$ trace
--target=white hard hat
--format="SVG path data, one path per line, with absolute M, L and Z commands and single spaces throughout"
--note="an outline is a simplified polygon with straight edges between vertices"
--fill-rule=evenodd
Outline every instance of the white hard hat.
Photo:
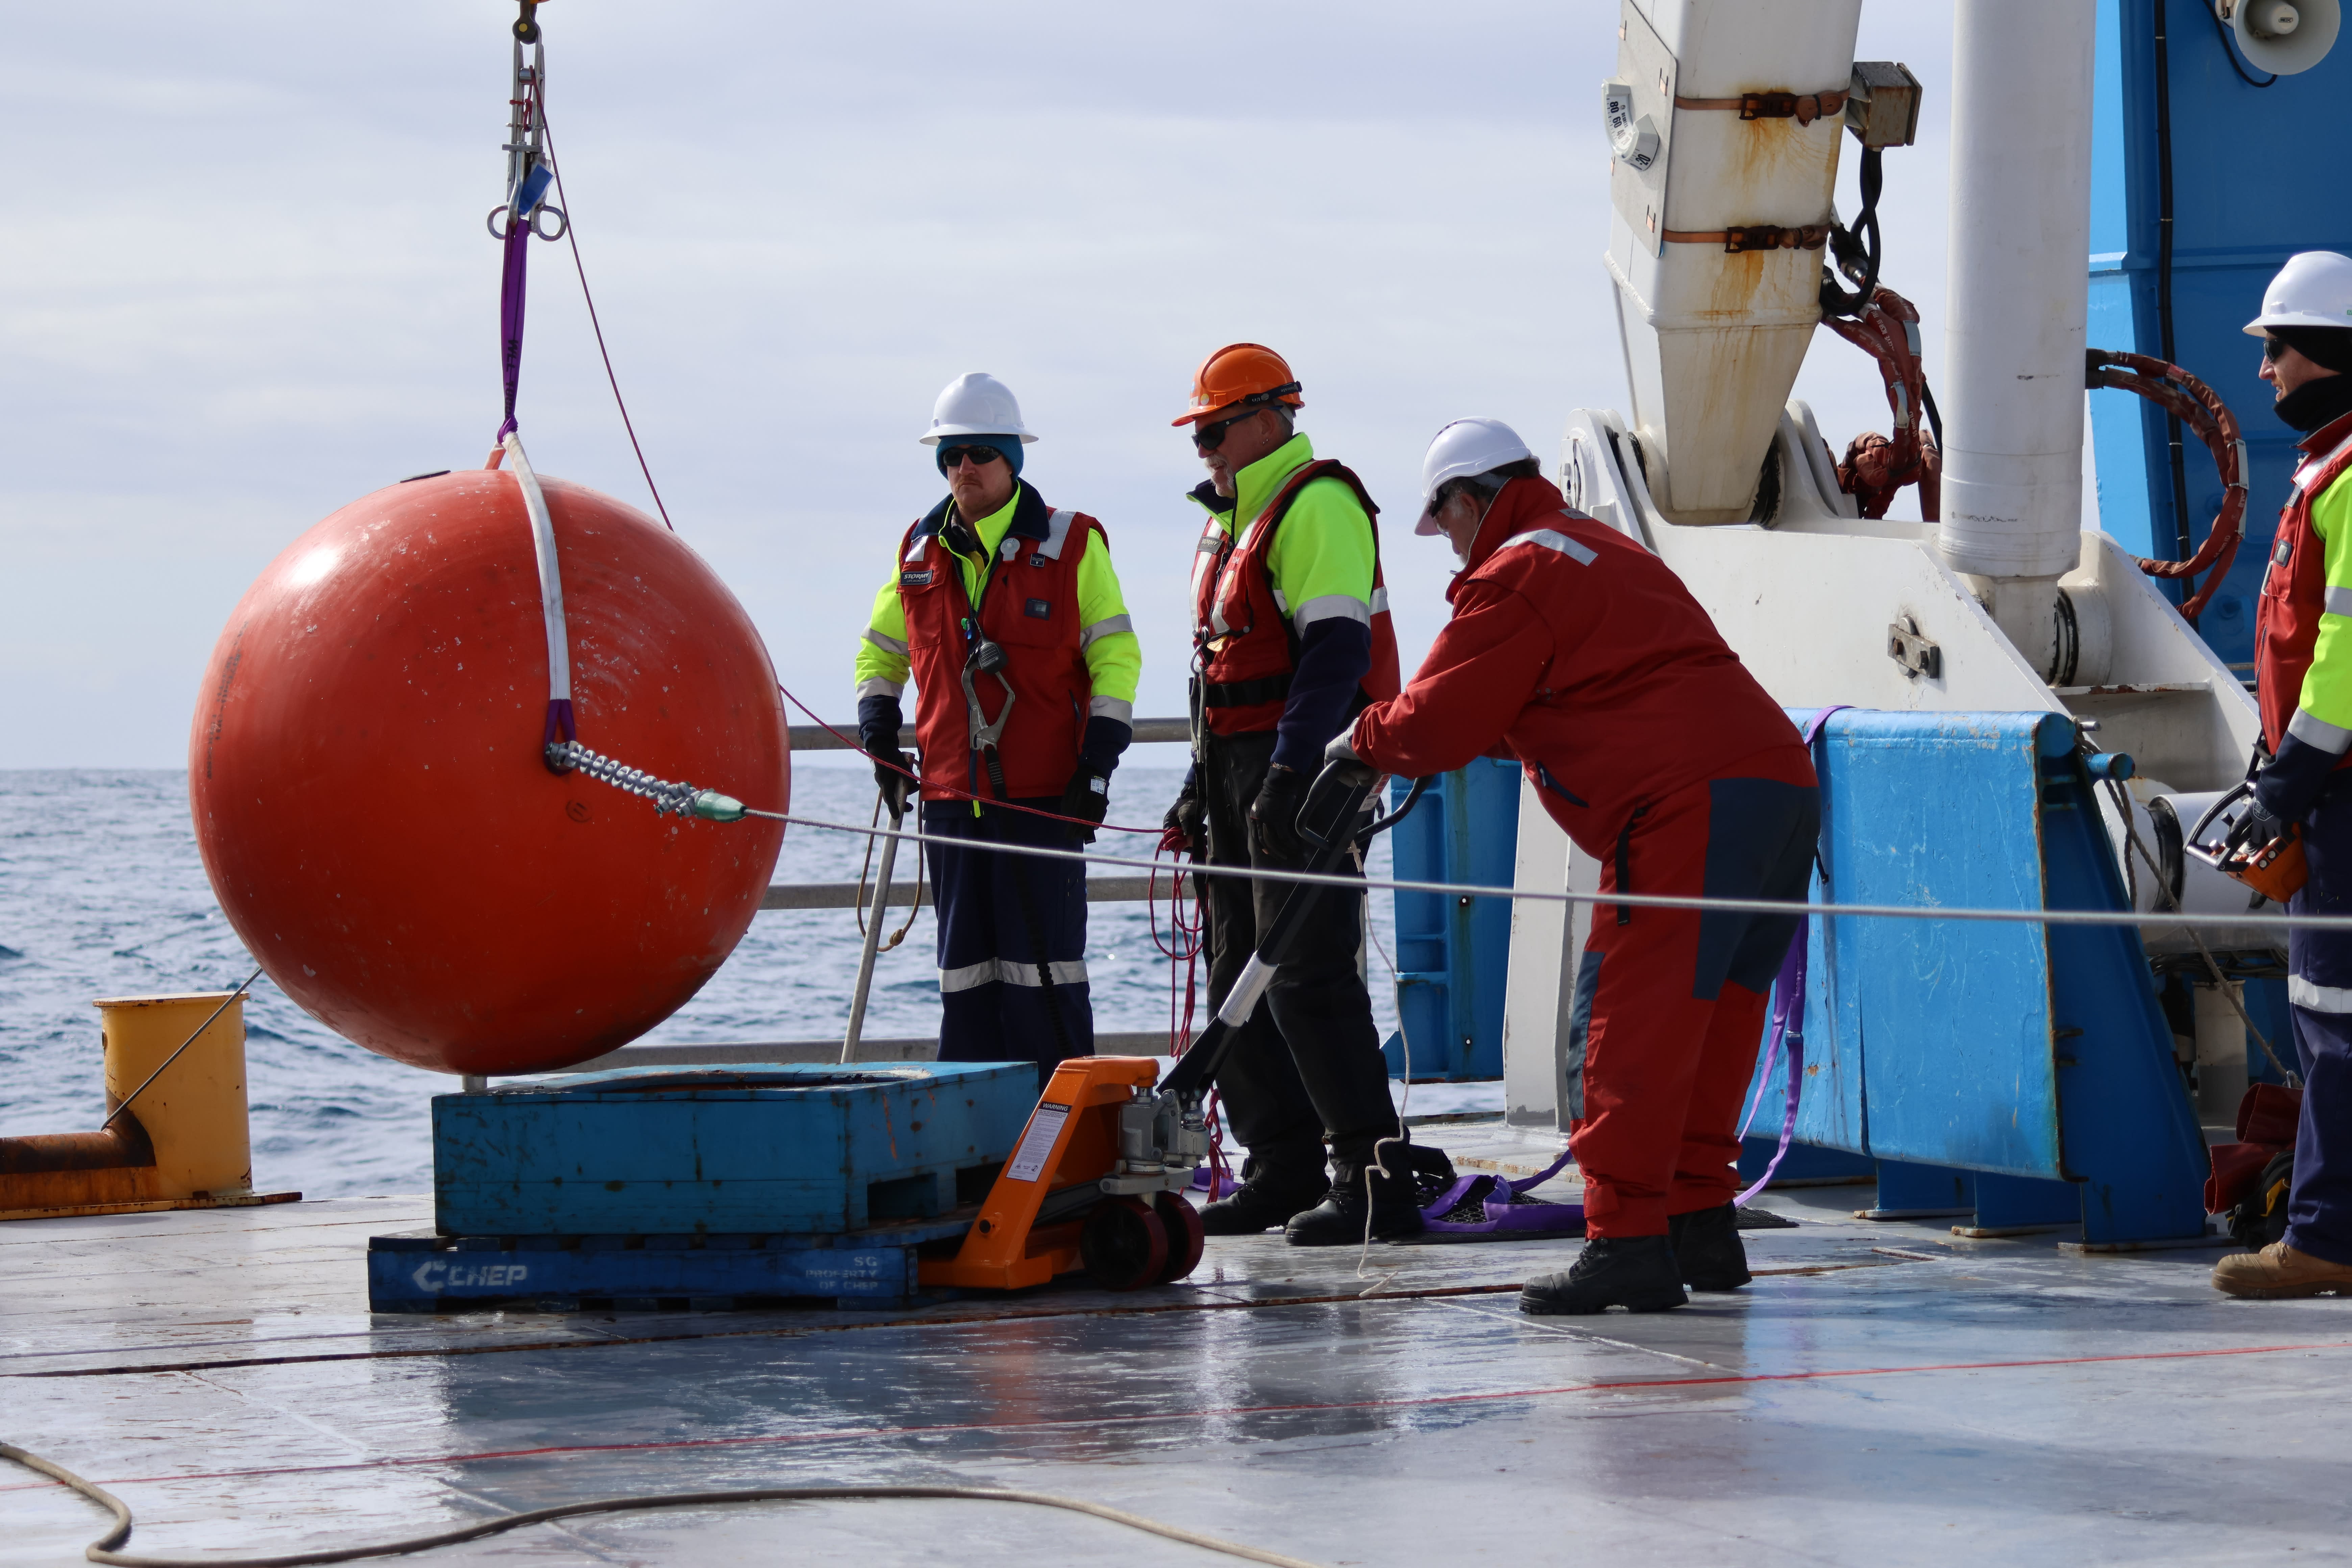
M 1018 404 L 1011 389 L 992 374 L 975 372 L 961 375 L 942 391 L 936 403 L 929 430 L 919 438 L 923 445 L 936 445 L 944 437 L 981 435 L 1015 436 L 1025 445 L 1039 438 L 1025 429 Z
M 2352 329 L 2352 257 L 2331 251 L 2307 251 L 2292 256 L 2264 290 L 2261 313 L 2242 330 L 2249 335 L 2263 336 L 2273 327 L 2312 327 Z
M 1424 457 L 1423 474 L 1423 509 L 1413 531 L 1420 535 L 1435 535 L 1442 531 L 1433 512 L 1437 489 L 1450 479 L 1481 475 L 1509 463 L 1534 456 L 1512 427 L 1495 418 L 1471 417 L 1452 422 L 1438 432 Z

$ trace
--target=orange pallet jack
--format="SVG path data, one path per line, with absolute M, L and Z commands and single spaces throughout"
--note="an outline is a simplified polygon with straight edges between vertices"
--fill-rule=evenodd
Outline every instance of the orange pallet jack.
M 1008 1163 L 996 1179 L 970 1230 L 950 1255 L 920 1258 L 919 1278 L 923 1286 L 1010 1289 L 1035 1286 L 1081 1267 L 1102 1288 L 1122 1291 L 1184 1278 L 1198 1265 L 1205 1240 L 1200 1216 L 1182 1195 L 1211 1150 L 1204 1105 L 1218 1068 L 1328 888 L 1296 883 L 1211 1024 L 1160 1082 L 1156 1058 L 1073 1058 L 1057 1065 Z M 1302 806 L 1297 830 L 1310 848 L 1307 871 L 1332 873 L 1356 848 L 1410 813 L 1426 782 L 1418 780 L 1398 810 L 1366 826 L 1359 823 L 1380 781 L 1369 767 L 1346 762 L 1327 765 Z

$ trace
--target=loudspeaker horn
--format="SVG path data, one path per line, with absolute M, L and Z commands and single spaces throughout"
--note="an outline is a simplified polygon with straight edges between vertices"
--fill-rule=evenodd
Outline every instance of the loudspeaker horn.
M 2340 0 L 2214 0 L 2214 11 L 2230 27 L 2247 61 L 2259 69 L 2281 76 L 2303 73 L 2319 63 L 2332 49 L 2341 23 Z

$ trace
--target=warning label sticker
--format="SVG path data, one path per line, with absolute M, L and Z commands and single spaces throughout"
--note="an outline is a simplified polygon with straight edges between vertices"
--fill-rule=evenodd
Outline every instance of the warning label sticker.
M 1033 1117 L 1006 1173 L 1013 1179 L 1035 1182 L 1041 1174 L 1071 1111 L 1072 1107 L 1047 1102 L 1040 1104 Z

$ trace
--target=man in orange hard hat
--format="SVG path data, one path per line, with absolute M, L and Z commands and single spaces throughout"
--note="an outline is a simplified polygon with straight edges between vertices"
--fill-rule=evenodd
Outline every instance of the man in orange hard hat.
M 1368 704 L 1399 691 L 1399 661 L 1381 573 L 1372 501 L 1353 472 L 1316 454 L 1295 426 L 1301 385 L 1281 356 L 1258 343 L 1233 343 L 1212 353 L 1197 372 L 1191 407 L 1180 416 L 1211 477 L 1190 494 L 1208 513 L 1192 571 L 1194 768 L 1167 821 L 1169 847 L 1191 847 L 1214 866 L 1299 869 L 1307 858 L 1296 822 L 1326 743 Z M 1360 900 L 1348 900 L 1312 927 L 1301 953 L 1283 966 L 1219 1074 L 1220 1100 L 1236 1139 L 1250 1151 L 1241 1188 L 1206 1207 L 1202 1223 L 1212 1235 L 1250 1234 L 1282 1225 L 1293 1245 L 1341 1245 L 1404 1235 L 1423 1228 L 1409 1173 L 1392 1147 L 1375 1167 L 1376 1144 L 1402 1137 L 1359 961 Z M 1213 1007 L 1222 1004 L 1292 884 L 1204 877 Z M 1335 1169 L 1327 1180 L 1325 1135 Z

